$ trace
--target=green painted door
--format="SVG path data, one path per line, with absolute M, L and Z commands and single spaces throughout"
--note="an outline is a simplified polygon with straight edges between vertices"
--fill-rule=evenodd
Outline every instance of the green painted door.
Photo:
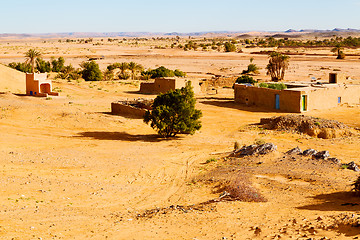
M 307 109 L 307 95 L 302 95 L 302 111 L 306 111 Z

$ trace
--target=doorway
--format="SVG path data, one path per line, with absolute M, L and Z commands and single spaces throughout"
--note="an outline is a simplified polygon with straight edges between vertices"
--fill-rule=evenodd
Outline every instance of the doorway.
M 280 98 L 279 94 L 276 94 L 275 97 L 275 109 L 279 110 L 280 108 Z

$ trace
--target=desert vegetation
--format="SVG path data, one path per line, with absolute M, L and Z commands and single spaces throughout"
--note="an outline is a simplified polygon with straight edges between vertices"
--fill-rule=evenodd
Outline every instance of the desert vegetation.
M 179 134 L 193 134 L 201 128 L 200 118 L 203 113 L 199 110 L 195 109 L 195 101 L 194 94 L 192 89 L 191 82 L 187 82 L 186 87 L 158 95 L 155 99 L 151 111 L 147 111 L 144 117 L 144 123 L 150 123 L 151 127 L 155 129 L 158 133 L 160 135 L 164 137 L 173 137 Z
M 285 72 L 289 65 L 289 56 L 282 54 L 278 52 L 273 52 L 269 54 L 269 64 L 266 66 L 267 74 L 271 76 L 271 80 L 274 81 L 280 81 L 284 80 Z

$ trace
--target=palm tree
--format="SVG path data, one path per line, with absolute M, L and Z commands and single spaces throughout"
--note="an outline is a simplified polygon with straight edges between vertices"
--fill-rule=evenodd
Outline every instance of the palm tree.
M 333 49 L 331 49 L 331 52 L 337 53 L 337 59 L 344 59 L 345 57 L 345 55 L 343 51 L 342 51 L 343 49 L 340 43 L 337 43 Z
M 267 75 L 270 75 L 273 82 L 274 81 L 280 81 L 284 79 L 285 70 L 288 68 L 289 62 L 289 56 L 281 54 L 282 53 L 277 52 L 273 52 L 269 54 L 270 60 L 269 58 L 269 63 L 266 68 L 267 70 Z
M 130 69 L 129 68 L 129 64 L 125 62 L 123 62 L 119 64 L 118 66 L 119 70 L 120 68 L 121 74 L 124 74 L 126 70 Z
M 130 62 L 128 65 L 128 69 L 131 71 L 132 75 L 132 79 L 136 79 L 135 78 L 137 72 L 141 72 L 143 69 L 142 65 L 138 64 L 134 62 Z
M 25 54 L 26 59 L 27 57 L 26 63 L 31 64 L 31 69 L 33 74 L 35 71 L 35 60 L 40 57 L 41 57 L 41 53 L 38 51 L 34 49 L 29 49 Z

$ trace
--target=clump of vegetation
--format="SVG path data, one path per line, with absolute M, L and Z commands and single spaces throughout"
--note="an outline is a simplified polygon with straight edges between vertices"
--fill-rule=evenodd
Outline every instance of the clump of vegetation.
M 359 195 L 360 197 L 360 175 L 353 184 L 352 183 L 353 189 L 351 190 L 355 191 L 356 195 Z
M 80 66 L 84 69 L 81 71 L 82 77 L 85 81 L 101 81 L 103 78 L 103 76 L 98 64 L 94 61 L 89 61 L 91 62 L 83 62 Z
M 259 87 L 266 88 L 268 88 L 278 90 L 282 90 L 287 89 L 287 86 L 283 83 L 261 83 L 260 82 Z
M 261 68 L 257 67 L 257 65 L 253 63 L 252 63 L 254 59 L 252 58 L 250 58 L 250 63 L 245 71 L 244 69 L 242 73 L 243 74 L 259 74 L 259 69 Z
M 336 44 L 334 48 L 330 50 L 333 52 L 337 54 L 337 59 L 344 59 L 345 57 L 345 53 L 344 55 L 343 49 L 341 43 L 337 43 L 339 44 Z
M 225 52 L 235 52 L 236 50 L 236 45 L 230 42 L 227 42 L 224 44 Z
M 224 190 L 226 191 L 233 200 L 237 200 L 245 202 L 267 202 L 267 199 L 258 192 L 251 184 L 247 176 L 243 174 L 240 174 L 231 180 L 228 180 L 225 184 Z
M 107 76 L 107 77 L 111 77 L 112 73 L 115 75 L 114 71 L 117 69 L 119 69 L 118 75 L 119 79 L 138 79 L 140 74 L 143 70 L 143 66 L 134 62 L 124 62 L 120 63 L 114 63 L 107 66 L 107 71 L 104 72 L 104 75 L 106 72 Z
M 277 52 L 273 52 L 269 54 L 270 60 L 269 58 L 269 63 L 266 68 L 267 70 L 267 75 L 270 75 L 273 82 L 274 81 L 279 81 L 284 80 L 285 71 L 288 67 L 289 65 L 289 56 L 281 54 L 282 53 Z
M 237 78 L 235 83 L 243 84 L 247 83 L 251 84 L 255 84 L 256 82 L 251 76 L 243 75 Z
M 30 73 L 31 71 L 31 65 L 28 63 L 20 63 L 12 62 L 8 64 L 8 66 L 19 71 L 24 72 Z
M 59 78 L 67 80 L 78 80 L 81 76 L 81 71 L 80 71 L 76 69 L 70 64 L 68 66 L 64 66 L 61 71 L 61 72 L 58 73 L 55 78 Z
M 44 60 L 40 57 L 38 57 L 36 61 L 36 68 L 40 73 L 51 72 L 51 65 L 49 61 L 46 61 Z
M 150 76 L 150 78 L 168 77 L 185 77 L 186 75 L 185 73 L 177 69 L 175 70 L 174 71 L 164 67 L 165 66 L 162 66 L 155 69 L 150 69 L 141 73 L 142 76 Z
M 180 89 L 173 90 L 163 94 L 158 95 L 155 99 L 151 111 L 147 111 L 144 116 L 144 122 L 148 124 L 157 131 L 159 135 L 166 138 L 175 136 L 178 134 L 193 134 L 202 127 L 200 119 L 203 113 L 199 110 L 195 109 L 195 105 L 196 101 L 194 97 L 194 93 L 192 89 L 191 82 L 187 82 L 186 86 Z
M 212 162 L 217 162 L 217 159 L 215 158 L 211 158 L 205 161 L 207 162 L 204 163 L 208 164 Z
M 60 72 L 62 71 L 64 67 L 65 59 L 62 57 L 58 57 L 60 58 L 56 59 L 52 57 L 51 59 L 52 71 L 53 72 Z

